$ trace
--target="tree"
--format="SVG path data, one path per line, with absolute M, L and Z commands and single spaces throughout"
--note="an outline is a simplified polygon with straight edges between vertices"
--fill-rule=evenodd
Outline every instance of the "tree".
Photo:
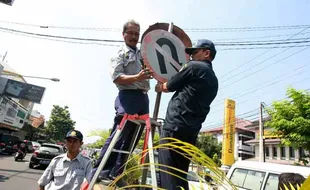
M 110 132 L 108 130 L 104 130 L 96 129 L 98 130 L 94 130 L 90 132 L 88 136 L 90 137 L 93 136 L 97 136 L 102 137 L 94 143 L 88 146 L 91 148 L 96 148 L 101 149 L 103 146 L 105 142 L 110 135 Z
M 216 137 L 215 137 L 211 134 L 204 134 L 206 133 L 199 135 L 197 139 L 196 146 L 209 157 L 212 158 L 213 158 L 214 154 L 221 155 L 221 151 L 222 147 L 221 143 L 218 142 Z
M 56 142 L 57 141 L 63 141 L 68 131 L 74 129 L 75 121 L 72 120 L 70 114 L 68 106 L 66 106 L 62 107 L 57 105 L 53 105 L 53 108 L 51 112 L 50 118 L 47 122 L 47 127 L 46 125 L 45 131 L 49 140 Z
M 102 138 L 98 140 L 94 143 L 89 146 L 92 148 L 102 148 L 103 145 L 107 139 L 110 135 L 110 131 L 105 130 L 101 130 L 100 129 L 92 131 L 91 131 L 89 135 L 87 136 L 98 136 Z M 143 149 L 144 140 L 145 134 L 145 130 L 144 130 L 136 148 L 141 149 Z M 155 146 L 159 144 L 159 140 L 160 138 L 158 133 L 155 133 L 154 139 L 154 143 L 153 146 Z
M 265 124 L 270 127 L 274 130 L 273 133 L 281 137 L 283 143 L 288 146 L 295 147 L 293 148 L 303 147 L 307 150 L 310 150 L 310 96 L 309 92 L 301 90 L 297 90 L 292 88 L 288 88 L 287 91 L 288 100 L 282 100 L 273 102 L 272 106 L 266 109 L 271 118 L 272 119 Z
M 88 136 L 98 136 L 102 138 L 98 140 L 94 143 L 88 146 L 91 148 L 97 148 L 101 149 L 103 146 L 105 142 L 110 135 L 110 131 L 106 130 L 102 130 L 98 129 L 98 130 L 92 130 Z M 130 184 L 135 184 L 142 174 L 142 171 L 140 170 L 135 170 L 130 173 L 126 174 L 124 177 L 125 181 Z M 135 154 L 133 154 L 129 156 L 128 162 L 126 166 L 126 170 L 130 170 L 129 169 L 138 165 L 141 158 Z M 144 139 L 140 139 L 139 144 L 138 146 L 137 144 L 137 149 L 139 145 L 142 147 L 143 147 L 143 145 Z
M 145 134 L 145 129 L 142 134 L 141 139 L 140 139 L 136 148 L 141 149 L 143 149 Z M 154 135 L 153 146 L 157 146 L 159 143 L 160 137 L 158 133 L 156 131 Z M 148 137 L 151 138 L 151 137 L 152 136 Z

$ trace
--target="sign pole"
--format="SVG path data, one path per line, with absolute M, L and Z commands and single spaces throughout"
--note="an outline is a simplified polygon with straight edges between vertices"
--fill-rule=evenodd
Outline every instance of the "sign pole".
M 162 92 L 157 92 L 155 104 L 153 114 L 153 119 L 156 120 L 158 119 L 158 116 L 160 104 Z M 168 32 L 172 33 L 173 31 L 173 25 L 172 21 L 169 25 Z
M 153 115 L 153 119 L 156 120 L 158 119 L 158 116 L 160 104 L 162 92 L 157 92 L 156 99 L 154 107 Z M 144 168 L 143 171 L 142 175 L 141 184 L 146 184 L 146 180 L 148 171 L 148 168 Z M 155 133 L 155 127 L 152 126 L 151 128 L 151 132 L 152 136 L 148 138 L 152 138 L 152 142 L 153 142 Z M 168 32 L 172 33 L 173 29 L 173 25 L 172 21 L 169 25 Z M 145 163 L 149 163 L 149 155 L 146 155 L 146 158 Z M 141 190 L 143 190 L 146 188 L 142 187 Z M 159 128 L 159 134 L 161 130 Z M 153 180 L 154 180 L 153 176 L 152 179 Z M 157 178 L 158 177 L 154 178 L 157 179 Z

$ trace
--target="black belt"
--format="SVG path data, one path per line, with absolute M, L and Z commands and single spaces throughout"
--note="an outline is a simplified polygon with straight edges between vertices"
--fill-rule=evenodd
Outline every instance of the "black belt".
M 146 90 L 138 89 L 124 89 L 119 91 L 123 91 L 134 92 L 142 92 L 143 94 L 147 94 L 147 91 Z

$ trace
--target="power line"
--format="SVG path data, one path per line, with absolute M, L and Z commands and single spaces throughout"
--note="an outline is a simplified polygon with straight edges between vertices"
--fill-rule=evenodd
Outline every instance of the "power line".
M 110 44 L 94 42 L 75 41 L 65 40 L 52 38 L 48 37 L 44 37 L 32 35 L 21 33 L 9 31 L 3 30 L 2 31 L 0 26 L 0 32 L 9 33 L 16 35 L 18 35 L 28 37 L 39 39 L 53 41 L 69 43 L 77 44 L 90 45 L 94 45 L 107 46 L 120 47 L 120 45 Z
M 266 40 L 256 40 L 244 41 L 246 40 L 240 41 L 234 41 L 218 42 L 214 41 L 215 45 L 227 44 L 242 43 L 254 43 L 269 42 L 283 42 L 301 40 L 308 40 L 310 37 L 306 37 L 304 38 L 288 39 L 282 39 Z
M 258 114 L 257 112 L 257 114 L 247 117 L 243 117 L 241 118 L 236 116 L 235 122 L 227 123 L 225 124 L 229 124 L 227 125 L 234 123 L 237 125 L 237 124 L 246 122 L 247 121 L 252 122 L 259 119 Z M 206 129 L 204 130 L 210 130 L 220 127 L 224 125 L 224 122 L 219 122 L 217 123 L 212 125 L 204 126 L 202 127 Z M 237 118 L 239 119 L 241 120 L 237 120 Z
M 111 42 L 118 43 L 125 42 L 122 40 L 111 40 L 101 39 L 85 38 L 70 37 L 62 36 L 51 35 L 35 33 L 31 32 L 29 32 L 18 30 L 8 28 L 0 27 L 1 30 L 9 31 L 12 32 L 25 34 L 30 35 L 42 37 L 57 38 L 63 39 L 76 40 L 86 41 L 101 42 Z
M 256 56 L 250 60 L 241 65 L 227 73 L 221 77 L 219 78 L 223 78 L 223 77 L 228 75 L 232 73 L 240 68 L 256 59 L 267 53 L 273 49 L 269 49 L 260 54 Z M 295 34 L 294 34 L 289 38 L 287 39 L 291 39 L 300 34 L 309 28 L 310 28 L 310 26 L 308 26 L 308 27 L 302 30 Z M 282 53 L 282 52 L 279 53 L 275 55 L 276 56 Z M 288 50 L 290 48 L 289 46 Z M 284 50 L 285 51 L 288 49 Z
M 306 78 L 295 82 L 293 83 L 291 84 L 293 84 L 305 81 L 309 79 L 310 79 L 310 76 Z M 286 97 L 279 100 L 277 101 L 288 99 L 289 98 L 287 95 Z M 248 101 L 250 100 L 245 100 L 247 101 L 244 101 L 240 103 L 238 103 L 238 106 L 243 103 Z M 222 110 L 217 110 L 217 112 L 222 111 L 224 111 L 224 109 L 220 109 Z M 305 90 L 305 91 L 309 91 L 310 89 L 310 88 L 306 89 Z M 269 103 L 268 106 L 269 106 L 273 103 Z M 245 112 L 247 113 L 251 112 L 250 110 L 249 112 Z M 209 114 L 210 115 L 213 113 Z M 215 123 L 214 121 L 213 123 Z
M 269 64 L 269 65 L 258 70 L 240 78 L 239 79 L 232 82 L 227 85 L 226 85 L 219 90 L 221 90 L 226 87 L 230 85 L 240 81 L 261 71 L 280 62 L 293 56 L 304 51 L 310 47 L 305 47 L 307 48 L 304 48 L 292 54 L 290 54 L 290 55 L 283 58 L 271 64 Z M 265 59 L 264 61 L 266 61 Z
M 251 115 L 244 117 L 243 117 L 239 119 L 244 119 L 252 117 L 256 115 L 256 114 L 255 114 L 253 112 L 257 111 L 257 118 L 258 120 L 258 108 L 256 109 L 254 109 L 246 112 L 242 114 L 236 115 L 235 118 L 239 118 L 240 116 L 245 115 L 250 113 L 253 113 Z M 217 127 L 223 125 L 223 122 L 218 120 L 210 123 L 216 123 L 208 126 L 203 126 L 204 128 L 208 128 L 213 129 L 211 128 Z M 287 95 L 286 97 L 279 100 L 278 101 L 287 99 L 288 98 L 289 98 Z M 269 103 L 269 104 L 266 105 L 269 106 L 273 103 Z M 306 91 L 310 90 L 310 88 L 309 88 L 304 91 Z M 238 105 L 240 105 L 239 103 Z
M 252 47 L 236 48 L 223 48 L 225 49 L 219 48 L 218 51 L 225 51 L 240 50 L 249 50 L 264 49 L 276 49 L 291 48 L 307 47 L 309 47 L 310 45 L 293 45 L 291 46 L 273 46 L 269 47 L 271 46 L 267 47 Z
M 219 41 L 226 41 L 230 40 L 237 41 L 241 40 L 256 39 L 272 38 L 276 38 L 286 36 L 291 36 L 295 34 L 282 34 L 280 35 L 274 35 L 262 36 L 252 37 L 248 37 L 232 38 L 227 38 L 215 39 L 213 40 L 214 42 Z M 302 32 L 304 33 L 299 33 L 299 35 L 302 35 L 309 34 L 310 32 Z M 192 40 L 195 41 L 199 41 L 197 40 Z
M 278 26 L 260 27 L 242 27 L 220 28 L 186 28 L 183 30 L 190 32 L 225 32 L 242 31 L 265 31 L 282 30 L 290 30 L 304 28 L 308 28 L 310 25 L 293 25 L 289 26 Z
M 122 43 L 125 41 L 121 40 L 113 40 L 101 39 L 87 38 L 73 37 L 63 36 L 44 34 L 36 33 L 18 30 L 8 28 L 0 27 L 0 30 L 13 33 L 23 34 L 38 37 L 43 37 L 43 39 L 49 38 L 71 40 L 84 41 L 97 42 L 116 43 Z M 295 44 L 299 44 L 310 43 L 310 40 L 286 41 L 282 40 L 279 42 L 267 42 L 267 41 L 263 43 L 255 42 L 257 43 L 243 43 L 245 42 L 231 43 L 233 42 L 217 44 L 217 46 L 251 46 L 270 45 L 276 45 Z M 101 45 L 103 44 L 93 43 L 87 43 L 90 44 Z M 72 41 L 64 41 L 62 42 L 67 42 L 72 43 Z M 308 38 L 299 38 L 302 39 L 310 39 Z M 86 43 L 80 43 L 83 44 L 88 44 Z
M 229 96 L 233 98 L 231 99 L 235 99 L 233 97 L 238 95 L 238 97 L 237 99 L 244 96 L 245 95 L 250 94 L 258 90 L 262 89 L 266 87 L 271 86 L 278 83 L 279 82 L 284 81 L 288 79 L 299 75 L 309 70 L 310 69 L 304 70 L 298 73 L 293 75 L 280 80 L 276 80 L 278 79 L 285 76 L 289 75 L 296 71 L 306 67 L 309 67 L 310 65 L 308 64 L 306 64 L 286 73 L 280 75 L 271 80 L 270 80 L 263 82 L 264 84 L 268 83 L 270 84 L 268 84 L 258 88 L 250 88 L 243 91 L 251 91 L 246 93 L 241 94 L 237 93 Z M 214 103 L 216 103 L 224 100 L 219 100 Z M 219 104 L 215 104 L 214 106 L 218 105 Z M 269 83 L 270 81 L 272 83 Z
M 305 40 L 301 41 L 290 41 L 274 42 L 263 42 L 265 43 L 260 42 L 254 43 L 255 42 L 251 43 L 245 43 L 241 42 L 233 43 L 232 42 L 228 43 L 219 43 L 214 45 L 219 46 L 249 46 L 254 45 L 258 46 L 263 45 L 275 45 L 292 44 L 309 43 L 310 41 L 308 40 Z M 307 39 L 309 39 L 308 37 Z
M 238 98 L 233 98 L 231 99 L 237 100 L 241 97 L 248 94 L 254 93 L 256 91 L 266 87 L 274 85 L 274 84 L 282 81 L 284 80 L 280 80 L 262 87 L 263 88 L 255 89 L 252 91 L 239 96 Z M 290 84 L 294 84 L 306 81 L 306 80 L 310 79 L 310 75 L 309 77 L 307 77 L 303 79 L 296 81 Z M 213 112 L 209 115 L 215 114 L 213 113 L 217 113 L 221 111 L 224 111 L 224 108 L 216 110 L 216 112 Z M 246 100 L 241 101 L 243 102 L 238 103 L 238 105 L 240 105 L 251 100 L 248 99 Z M 213 107 L 213 108 L 216 107 L 220 106 L 223 103 L 217 103 L 219 104 L 215 104 Z M 218 102 L 220 102 L 219 100 Z
M 288 30 L 304 28 L 309 27 L 310 25 L 283 25 L 281 26 L 264 26 L 256 27 L 258 26 L 250 27 L 232 27 L 212 28 L 186 28 L 182 29 L 185 31 L 194 32 L 210 32 L 239 31 L 259 31 L 280 30 Z M 25 26 L 36 27 L 45 29 L 50 28 L 62 29 L 79 30 L 87 30 L 106 31 L 122 31 L 122 29 L 121 28 L 101 27 L 85 27 L 65 26 L 49 25 L 45 25 L 31 24 L 18 22 L 10 21 L 0 20 L 0 22 L 10 24 L 20 25 Z
M 204 125 L 206 126 L 203 126 L 203 128 L 208 128 L 208 130 L 213 129 L 215 128 L 223 125 L 223 122 L 218 120 L 211 123 L 216 123 L 208 126 Z M 236 115 L 235 118 L 239 118 L 244 120 L 245 119 L 249 119 L 249 118 L 254 116 L 256 114 L 249 115 L 251 116 L 243 117 L 239 117 L 242 115 L 254 112 L 256 110 L 258 112 L 258 109 L 254 109 L 254 110 L 249 111 L 239 115 Z M 276 101 L 278 101 L 285 100 L 289 98 L 287 95 L 286 97 L 279 100 Z M 310 89 L 310 88 L 308 88 L 303 91 L 309 91 Z M 270 106 L 273 104 L 271 103 L 270 103 L 265 106 Z M 254 120 L 258 120 L 257 119 L 259 118 L 257 117 L 255 117 Z M 251 119 L 249 120 L 253 120 L 253 118 Z M 308 78 L 310 78 L 309 76 Z M 258 117 L 258 113 L 257 114 Z M 243 122 L 242 120 L 241 122 Z

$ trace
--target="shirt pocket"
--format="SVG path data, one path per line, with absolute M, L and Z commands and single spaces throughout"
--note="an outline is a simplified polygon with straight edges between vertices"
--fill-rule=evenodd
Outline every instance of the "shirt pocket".
M 125 59 L 124 62 L 124 67 L 126 67 L 131 64 L 134 64 L 136 60 L 133 58 L 131 59 Z
M 54 172 L 54 181 L 55 185 L 61 185 L 63 184 L 65 180 L 65 175 L 64 177 L 65 173 L 65 170 L 61 168 L 60 170 L 60 168 L 56 168 Z
M 82 184 L 85 176 L 85 174 L 84 170 L 80 170 L 78 169 L 73 172 L 74 183 L 77 184 Z
M 135 63 L 136 59 L 136 57 L 135 53 L 131 52 L 127 52 L 124 57 L 124 65 L 125 67 L 131 63 Z

